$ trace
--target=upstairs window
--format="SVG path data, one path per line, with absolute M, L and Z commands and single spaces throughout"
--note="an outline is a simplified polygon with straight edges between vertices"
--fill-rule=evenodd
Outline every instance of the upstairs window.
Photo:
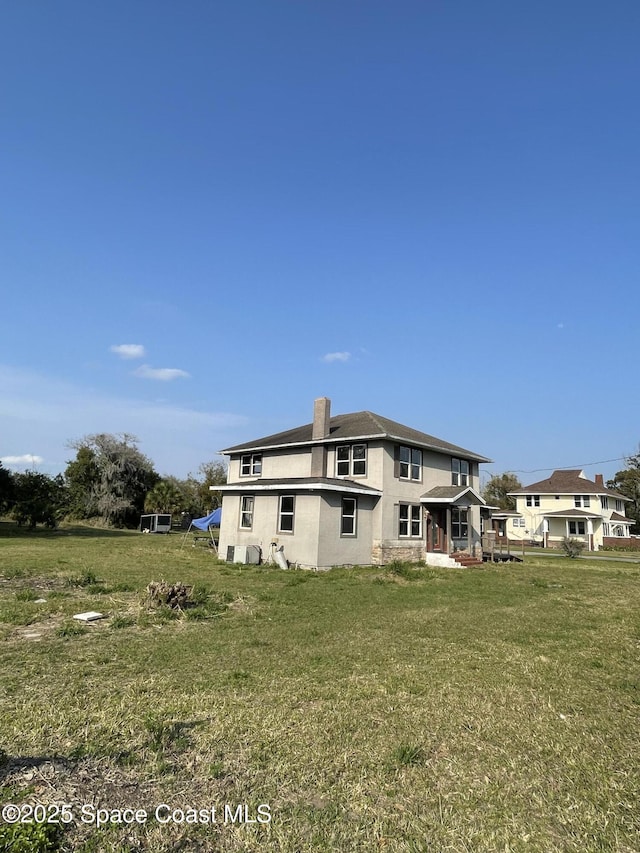
M 452 485 L 457 486 L 468 486 L 470 469 L 469 461 L 464 459 L 452 458 L 451 462 L 452 478 Z
M 420 482 L 422 479 L 422 451 L 416 448 L 412 448 L 408 446 L 399 446 L 399 458 L 398 475 L 400 479 L 405 479 Z
M 604 496 L 601 496 L 601 505 L 602 509 L 607 509 L 609 508 L 609 504 L 608 497 Z
M 240 471 L 241 476 L 260 476 L 262 471 L 262 454 L 246 454 L 241 456 Z
M 582 507 L 586 508 L 590 507 L 590 496 L 586 495 L 574 495 L 574 501 L 575 507 L 578 508 Z
M 540 495 L 526 495 L 526 507 L 540 507 Z
M 616 500 L 615 504 L 615 508 L 617 512 L 623 512 L 623 501 L 621 500 Z
M 341 445 L 336 448 L 336 476 L 366 476 L 367 470 L 367 444 L 355 444 L 353 445 Z

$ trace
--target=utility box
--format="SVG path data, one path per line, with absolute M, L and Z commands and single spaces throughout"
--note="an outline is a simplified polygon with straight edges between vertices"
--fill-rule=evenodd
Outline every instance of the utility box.
M 171 529 L 171 514 L 147 514 L 141 516 L 140 525 L 140 531 L 148 533 L 169 533 Z
M 227 551 L 227 562 L 243 564 L 252 564 L 256 565 L 260 563 L 260 548 L 256 545 L 238 545 L 234 546 L 228 546 Z

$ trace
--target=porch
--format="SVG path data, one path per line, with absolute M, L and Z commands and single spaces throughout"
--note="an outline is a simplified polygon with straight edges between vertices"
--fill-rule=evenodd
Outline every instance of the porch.
M 479 518 L 479 512 L 473 509 L 486 504 L 481 496 L 470 487 L 451 486 L 453 487 L 436 487 L 422 496 L 420 500 L 425 512 L 425 522 L 426 530 L 425 545 L 427 555 L 443 555 L 448 557 L 453 554 L 466 554 L 478 561 L 482 561 L 482 551 Z

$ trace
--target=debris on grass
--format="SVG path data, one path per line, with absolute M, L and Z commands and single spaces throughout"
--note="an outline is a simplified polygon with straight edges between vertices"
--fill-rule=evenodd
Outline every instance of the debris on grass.
M 89 611 L 73 615 L 73 619 L 86 623 L 105 618 L 103 614 L 95 611 Z
M 191 603 L 191 598 L 193 587 L 180 582 L 172 584 L 168 584 L 165 580 L 150 582 L 146 588 L 147 598 L 148 603 L 158 606 L 167 606 L 174 610 L 182 610 Z

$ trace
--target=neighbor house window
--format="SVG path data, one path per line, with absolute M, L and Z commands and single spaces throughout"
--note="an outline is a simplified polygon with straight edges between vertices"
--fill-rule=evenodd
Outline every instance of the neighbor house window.
M 513 521 L 513 527 L 525 527 L 525 519 L 523 518 L 514 518 Z
M 417 481 L 421 481 L 422 477 L 422 450 L 405 446 L 399 446 L 399 478 Z
M 346 536 L 356 536 L 356 524 L 357 502 L 355 498 L 343 498 L 342 501 L 341 526 L 341 535 Z
M 403 537 L 422 538 L 422 509 L 420 505 L 404 504 L 399 504 L 399 536 Z
M 603 532 L 603 536 L 608 537 L 610 536 L 610 527 L 609 523 L 603 523 L 602 528 Z
M 540 495 L 526 495 L 526 507 L 540 507 Z
M 241 456 L 240 472 L 241 476 L 252 476 L 260 475 L 262 470 L 262 454 L 246 454 Z
M 615 505 L 616 511 L 621 512 L 623 512 L 623 501 L 621 500 L 616 500 Z
M 573 520 L 568 521 L 569 535 L 585 535 L 586 529 L 585 522 L 579 520 L 575 521 Z
M 279 524 L 278 528 L 279 532 L 293 532 L 294 528 L 294 521 L 295 499 L 294 495 L 281 495 L 279 502 Z
M 455 507 L 453 507 L 451 512 L 452 530 L 452 538 L 457 539 L 467 538 L 468 534 L 468 510 Z
M 602 509 L 608 509 L 609 507 L 608 497 L 604 496 L 601 496 L 601 505 Z
M 336 476 L 366 476 L 367 458 L 367 444 L 355 444 L 353 445 L 341 445 L 336 448 Z
M 254 496 L 245 495 L 241 497 L 240 527 L 244 529 L 251 529 L 253 522 Z
M 586 495 L 580 496 L 582 495 L 574 495 L 574 504 L 576 508 L 585 507 L 585 508 L 590 507 L 590 497 Z
M 452 485 L 457 486 L 468 486 L 470 467 L 468 460 L 465 460 L 456 458 L 452 458 L 451 462 L 452 476 Z

